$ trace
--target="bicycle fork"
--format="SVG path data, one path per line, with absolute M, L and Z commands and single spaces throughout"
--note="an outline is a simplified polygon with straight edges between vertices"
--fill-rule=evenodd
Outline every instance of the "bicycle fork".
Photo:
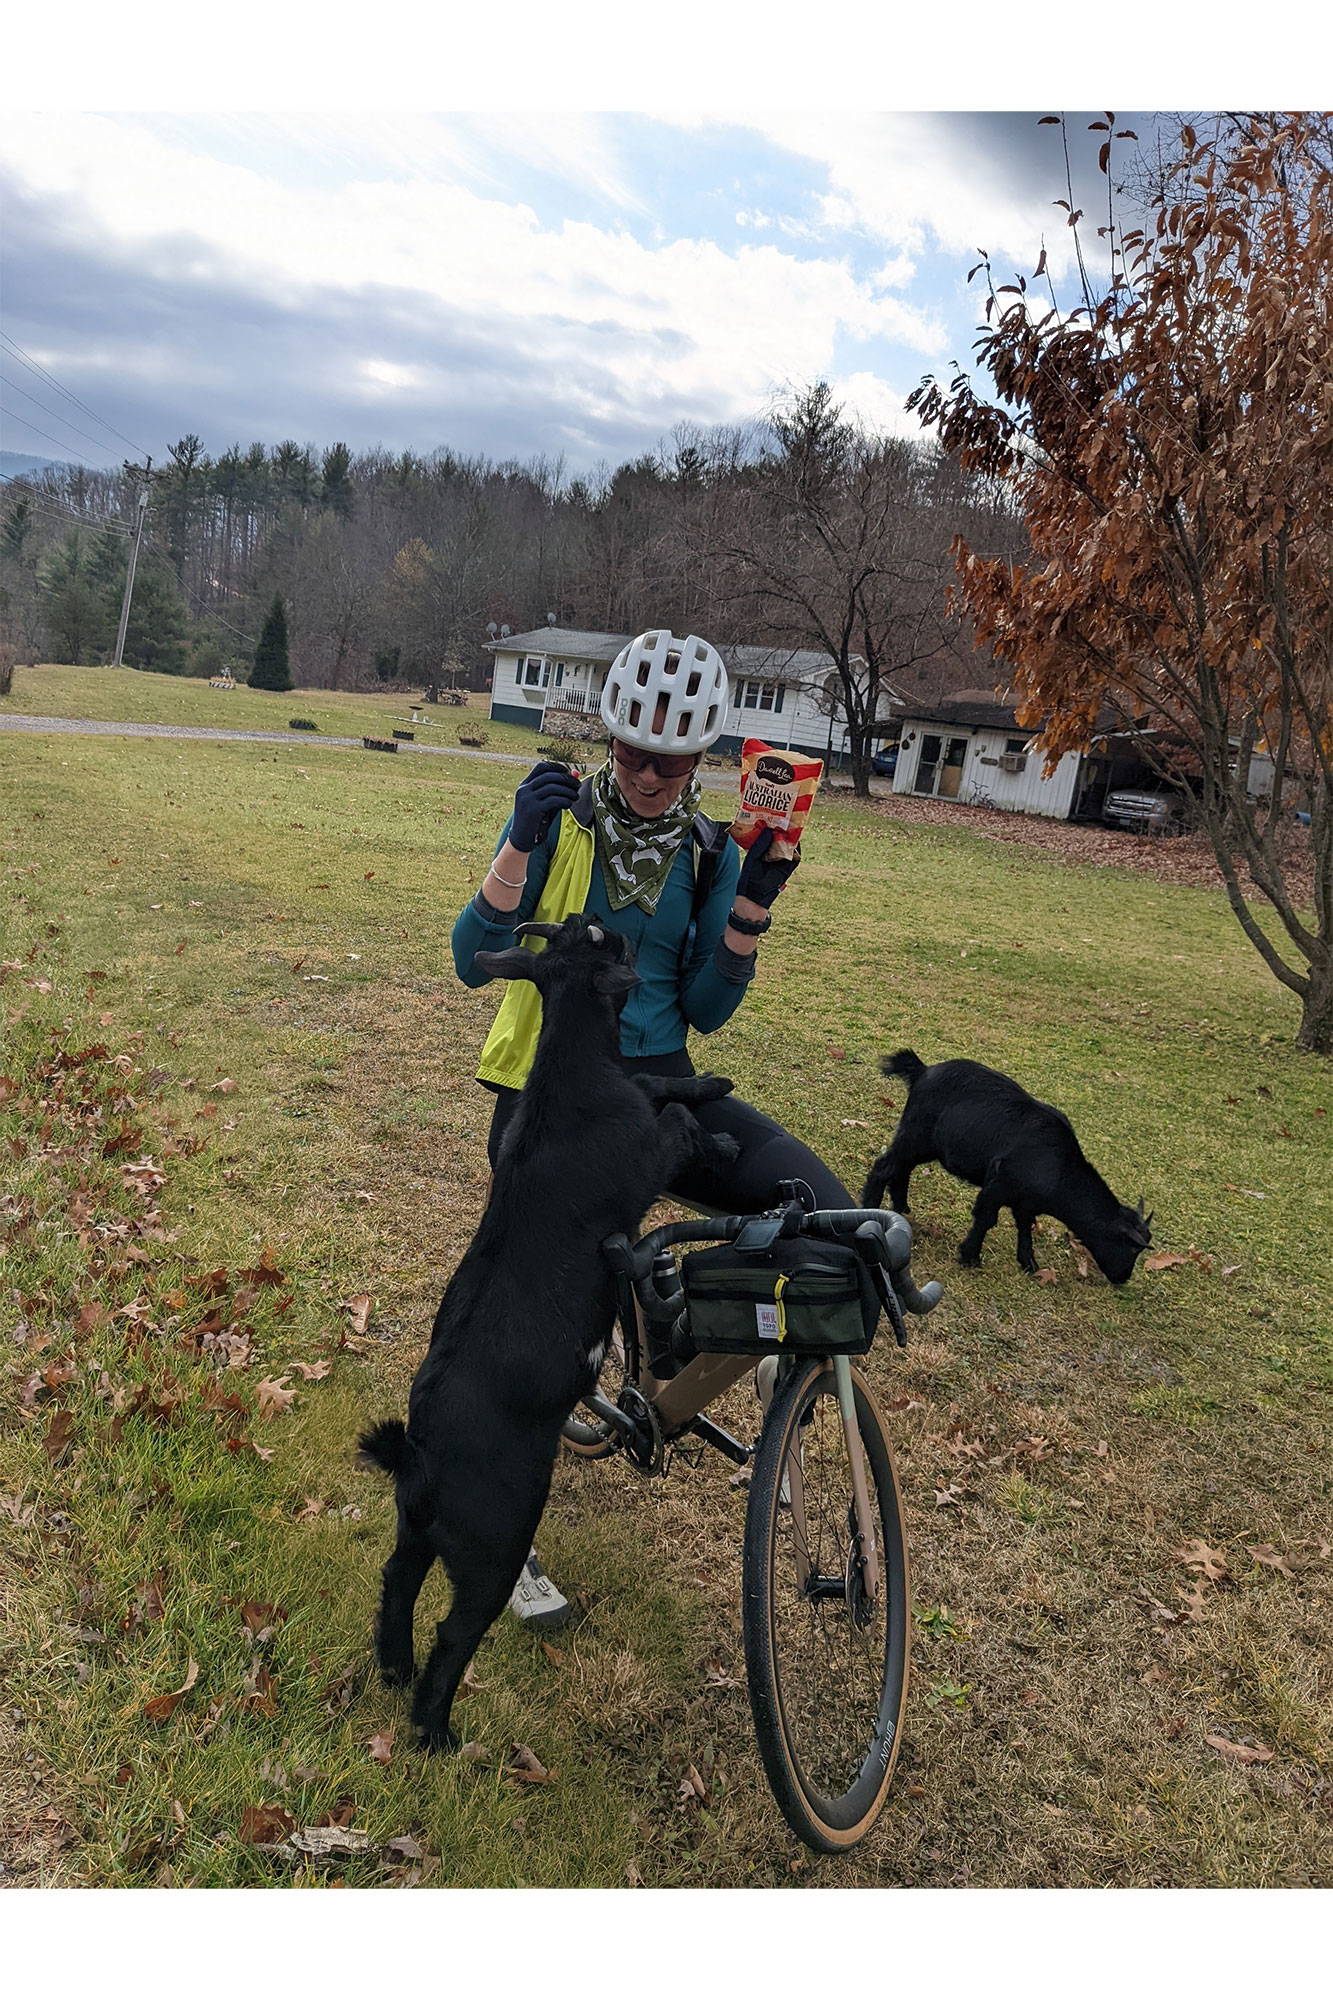
M 852 1369 L 847 1355 L 831 1357 L 836 1391 L 848 1456 L 852 1491 L 853 1561 L 859 1564 L 861 1589 L 868 1604 L 878 1601 L 882 1578 L 880 1551 L 874 1528 L 863 1446 L 856 1414 Z M 800 1442 L 797 1438 L 788 1452 L 784 1475 L 792 1518 L 797 1585 L 804 1593 L 810 1585 L 811 1566 Z

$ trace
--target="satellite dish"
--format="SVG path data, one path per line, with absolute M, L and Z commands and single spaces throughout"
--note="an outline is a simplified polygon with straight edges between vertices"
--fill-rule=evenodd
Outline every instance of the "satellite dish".
M 486 627 L 488 633 L 492 639 L 495 637 L 498 629 L 495 621 L 489 621 Z
M 554 626 L 556 622 L 556 612 L 547 610 L 546 618 L 549 626 Z
M 511 629 L 507 623 L 500 627 L 500 634 L 501 638 L 508 638 L 511 634 Z

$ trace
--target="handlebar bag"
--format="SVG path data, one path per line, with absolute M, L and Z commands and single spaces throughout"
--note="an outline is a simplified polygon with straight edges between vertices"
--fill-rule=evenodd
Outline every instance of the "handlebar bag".
M 687 1301 L 689 1337 L 700 1352 L 765 1355 L 769 1353 L 864 1354 L 871 1346 L 881 1306 L 869 1269 L 852 1247 L 804 1237 L 779 1239 L 763 1252 L 742 1252 L 730 1243 L 685 1255 L 680 1273 Z

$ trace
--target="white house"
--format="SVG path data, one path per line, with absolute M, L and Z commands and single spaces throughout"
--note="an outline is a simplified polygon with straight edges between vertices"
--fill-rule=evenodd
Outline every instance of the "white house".
M 722 753 L 739 750 L 744 738 L 757 735 L 778 748 L 799 748 L 828 759 L 846 754 L 846 725 L 831 718 L 827 684 L 835 671 L 832 657 L 820 652 L 755 646 L 720 646 L 731 684 L 732 704 L 724 733 L 715 748 Z M 490 713 L 493 718 L 558 732 L 562 717 L 597 714 L 607 669 L 632 635 L 573 631 L 551 626 L 503 637 L 489 644 L 494 660 Z

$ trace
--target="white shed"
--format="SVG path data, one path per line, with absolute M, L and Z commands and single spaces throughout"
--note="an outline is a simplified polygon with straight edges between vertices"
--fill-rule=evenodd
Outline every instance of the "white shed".
M 1045 777 L 1044 756 L 1032 747 L 1032 735 L 1016 725 L 1013 708 L 1000 704 L 985 690 L 964 690 L 959 696 L 930 704 L 906 705 L 902 713 L 899 752 L 893 783 L 894 792 L 938 797 L 1063 819 L 1070 816 L 1082 760 L 1078 752 L 1065 753 L 1051 777 Z

